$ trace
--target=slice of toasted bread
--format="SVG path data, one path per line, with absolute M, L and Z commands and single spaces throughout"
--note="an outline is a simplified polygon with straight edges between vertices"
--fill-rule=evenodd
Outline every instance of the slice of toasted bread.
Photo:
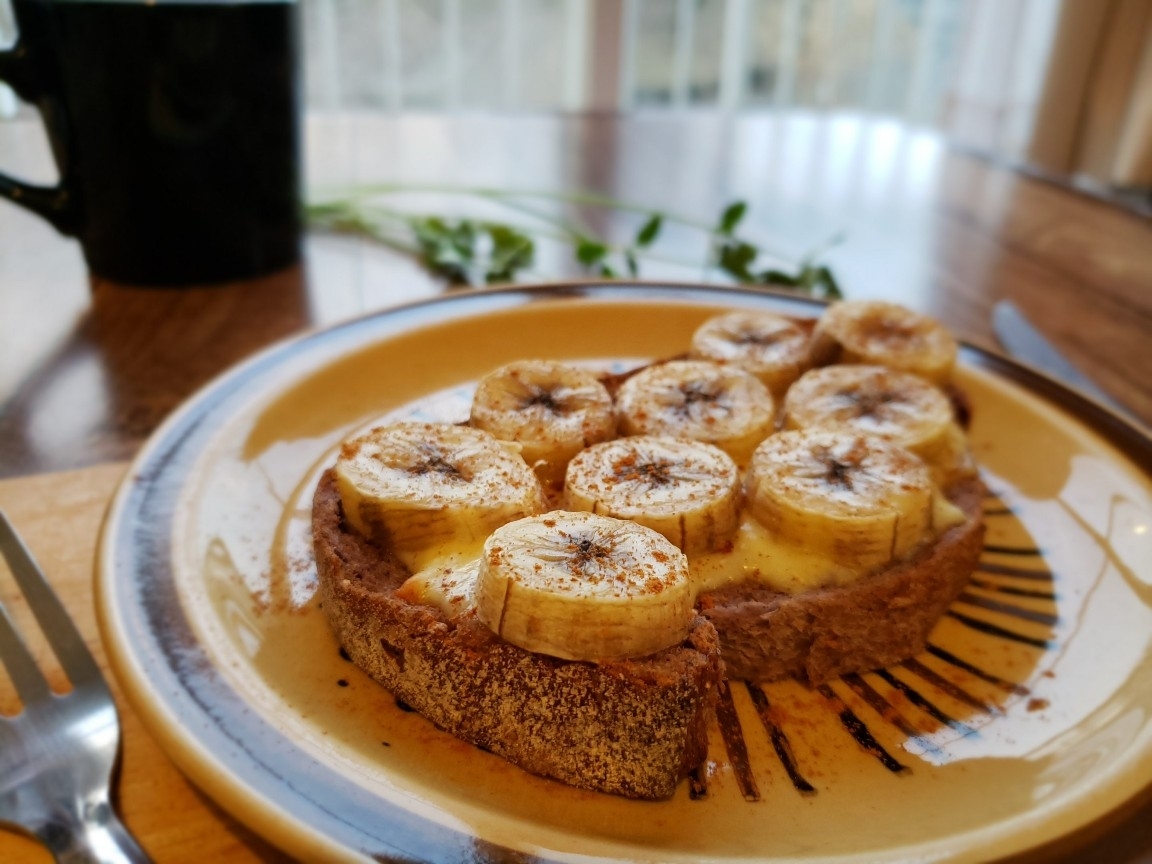
M 496 753 L 528 771 L 583 788 L 638 798 L 660 799 L 671 796 L 681 780 L 707 757 L 707 721 L 723 674 L 717 637 L 712 625 L 697 615 L 684 642 L 649 657 L 601 664 L 563 660 L 529 652 L 500 640 L 469 611 L 450 619 L 432 607 L 410 604 L 394 593 L 410 574 L 389 551 L 373 545 L 346 526 L 331 470 L 323 476 L 313 500 L 313 534 L 323 607 L 337 638 L 354 663 L 408 705 L 452 735 Z
M 700 596 L 699 609 L 716 626 L 728 677 L 762 681 L 793 677 L 815 684 L 849 673 L 880 668 L 923 652 L 931 630 L 968 581 L 982 550 L 984 527 L 981 509 L 984 487 L 977 478 L 969 478 L 949 489 L 948 498 L 966 514 L 966 521 L 951 528 L 917 551 L 911 558 L 845 586 L 822 588 L 791 595 L 750 583 L 735 584 Z

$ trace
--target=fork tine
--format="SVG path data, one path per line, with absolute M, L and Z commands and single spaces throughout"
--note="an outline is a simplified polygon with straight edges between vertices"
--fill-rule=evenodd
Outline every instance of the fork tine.
M 0 552 L 7 561 L 17 582 L 66 675 L 74 686 L 95 683 L 103 684 L 103 679 L 98 667 L 74 624 L 25 545 L 2 510 L 0 510 Z
M 50 694 L 49 685 L 31 653 L 17 631 L 5 607 L 0 603 L 0 660 L 6 669 L 20 699 L 26 704 L 35 700 L 46 697 Z

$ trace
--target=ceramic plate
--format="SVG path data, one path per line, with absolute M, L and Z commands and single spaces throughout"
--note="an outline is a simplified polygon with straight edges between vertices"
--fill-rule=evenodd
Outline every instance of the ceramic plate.
M 793 683 L 733 687 L 720 707 L 706 768 L 667 802 L 637 802 L 585 792 L 534 777 L 436 730 L 343 660 L 314 600 L 316 579 L 308 543 L 311 489 L 342 437 L 382 417 L 411 416 L 456 420 L 466 417 L 471 382 L 504 361 L 539 356 L 624 365 L 682 352 L 697 324 L 721 308 L 754 307 L 815 316 L 817 304 L 732 289 L 649 285 L 546 286 L 464 294 L 376 314 L 276 346 L 217 380 L 172 417 L 145 447 L 113 502 L 99 557 L 99 613 L 113 663 L 134 706 L 180 768 L 228 810 L 295 856 L 309 859 L 739 861 L 980 860 L 1035 848 L 1083 827 L 1138 795 L 1152 773 L 1152 448 L 1145 437 L 1094 405 L 999 357 L 965 348 L 959 380 L 973 402 L 972 442 L 988 485 L 986 545 L 977 574 L 934 632 L 928 652 L 910 662 L 812 689 Z

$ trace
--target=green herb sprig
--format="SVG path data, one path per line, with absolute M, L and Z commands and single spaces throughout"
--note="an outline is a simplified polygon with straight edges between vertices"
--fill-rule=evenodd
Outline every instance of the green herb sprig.
M 575 261 L 590 275 L 603 278 L 640 277 L 642 259 L 673 261 L 655 249 L 666 222 L 704 232 L 709 242 L 708 260 L 704 262 L 704 273 L 719 272 L 741 284 L 771 286 L 828 299 L 840 298 L 843 294 L 830 268 L 819 262 L 819 255 L 842 239 L 840 234 L 800 259 L 791 270 L 776 266 L 757 268 L 757 262 L 763 257 L 782 259 L 736 233 L 749 208 L 740 200 L 726 206 L 714 225 L 594 194 L 514 191 L 483 188 L 461 189 L 438 187 L 376 186 L 347 197 L 311 204 L 307 209 L 308 222 L 314 228 L 365 236 L 418 259 L 427 269 L 457 287 L 520 281 L 536 263 L 537 239 L 548 239 L 570 245 Z M 531 224 L 405 212 L 380 203 L 389 195 L 411 192 L 451 193 L 495 203 L 530 220 Z M 577 206 L 605 208 L 644 216 L 641 225 L 627 243 L 613 244 L 584 227 L 529 206 L 524 200 L 547 199 Z

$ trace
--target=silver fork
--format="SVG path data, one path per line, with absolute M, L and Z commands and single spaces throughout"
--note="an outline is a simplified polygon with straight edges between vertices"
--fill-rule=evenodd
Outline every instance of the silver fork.
M 0 717 L 0 821 L 31 833 L 46 845 L 58 862 L 146 862 L 150 860 L 116 816 L 109 797 L 111 778 L 119 750 L 119 720 L 109 689 L 77 629 L 7 517 L 0 510 L 0 550 L 73 688 L 64 696 L 53 693 L 4 606 L 0 603 L 0 656 L 24 708 L 16 717 Z

